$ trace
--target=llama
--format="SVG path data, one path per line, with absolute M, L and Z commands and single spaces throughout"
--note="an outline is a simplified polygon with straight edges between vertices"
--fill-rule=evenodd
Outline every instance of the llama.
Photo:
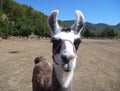
M 76 66 L 77 52 L 79 45 L 81 41 L 81 37 L 80 34 L 83 29 L 84 25 L 84 17 L 81 11 L 77 10 L 76 11 L 76 20 L 72 27 L 70 28 L 64 28 L 60 27 L 57 20 L 58 10 L 54 10 L 51 14 L 48 19 L 49 26 L 51 31 L 51 40 L 53 44 L 53 62 L 54 60 L 53 65 L 52 80 L 51 91 L 71 91 L 72 89 L 72 80 L 74 72 L 75 66 Z
M 72 81 L 74 73 L 74 70 L 76 66 L 77 55 L 77 51 L 80 43 L 81 43 L 81 38 L 80 34 L 84 27 L 84 17 L 81 11 L 77 10 L 76 11 L 76 20 L 74 24 L 69 28 L 64 28 L 60 27 L 57 20 L 58 10 L 54 10 L 48 18 L 48 22 L 51 32 L 51 42 L 53 43 L 52 50 L 53 55 L 52 56 L 53 60 L 52 75 L 51 77 L 52 79 L 50 87 L 50 91 L 72 91 Z M 46 91 L 44 90 L 38 90 L 41 91 Z M 39 74 L 39 79 L 41 78 Z M 37 90 L 32 90 L 35 91 L 39 91 Z M 38 61 L 35 62 L 38 63 Z M 40 82 L 39 85 L 40 87 Z M 48 66 L 50 66 L 49 64 Z M 51 74 L 50 72 L 49 74 Z M 45 86 L 44 88 L 46 88 Z

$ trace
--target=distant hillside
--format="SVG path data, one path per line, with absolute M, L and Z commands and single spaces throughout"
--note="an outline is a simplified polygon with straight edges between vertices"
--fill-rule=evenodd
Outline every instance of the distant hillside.
M 11 36 L 20 36 L 27 37 L 32 34 L 34 34 L 40 36 L 50 36 L 50 31 L 49 29 L 47 20 L 48 16 L 43 13 L 39 11 L 34 10 L 31 6 L 24 5 L 14 2 L 16 1 L 10 0 L 0 0 L 0 37 L 5 38 L 7 38 Z M 87 27 L 91 30 L 103 30 L 108 26 L 110 26 L 110 25 L 105 24 L 101 23 L 97 24 L 93 24 L 88 22 L 86 22 L 85 27 Z M 70 26 L 75 22 L 73 21 L 63 21 L 59 20 L 59 24 L 64 27 L 69 26 Z M 110 27 L 112 27 L 118 31 L 120 31 L 120 23 L 114 26 L 112 26 Z
M 90 29 L 91 30 L 103 30 L 107 27 L 110 26 L 114 28 L 115 30 L 120 31 L 120 23 L 116 25 L 113 26 L 103 23 L 94 24 L 89 22 L 86 22 L 85 25 L 85 27 Z M 74 22 L 74 20 L 70 20 L 66 21 L 64 21 L 62 22 L 69 26 L 71 26 Z
M 113 27 L 118 31 L 120 31 L 120 23 L 114 26 Z
M 31 6 L 28 6 L 23 4 L 23 5 L 16 2 L 12 0 L 0 0 L 0 37 L 5 38 L 7 38 L 11 36 L 27 36 L 27 37 L 32 34 L 34 34 L 40 36 L 50 36 L 50 31 L 48 25 L 47 19 L 48 16 L 43 13 L 39 11 L 34 10 Z M 59 21 L 59 24 L 62 26 L 66 26 L 61 22 L 63 21 Z

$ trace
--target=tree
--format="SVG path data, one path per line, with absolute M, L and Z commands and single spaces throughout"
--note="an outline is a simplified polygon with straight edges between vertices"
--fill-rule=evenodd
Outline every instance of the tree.
M 13 26 L 12 22 L 11 22 L 7 20 L 0 19 L 0 36 L 4 38 L 6 38 L 10 36 L 11 35 L 12 35 Z
M 102 33 L 102 37 L 111 38 L 113 38 L 117 36 L 119 34 L 117 33 L 119 32 L 115 31 L 116 30 L 111 27 L 106 27 L 106 28 Z
M 85 28 L 85 31 L 84 29 L 82 35 L 87 38 L 90 37 L 91 37 L 91 30 L 90 32 L 89 28 Z
M 92 31 L 91 32 L 91 37 L 101 37 L 102 30 L 94 30 Z

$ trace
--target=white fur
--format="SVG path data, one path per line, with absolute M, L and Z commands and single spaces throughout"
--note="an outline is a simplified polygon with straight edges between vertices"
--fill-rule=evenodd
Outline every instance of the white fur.
M 60 32 L 61 28 L 58 23 L 57 18 L 58 13 L 59 15 L 59 10 L 54 10 L 50 13 L 52 14 L 48 17 L 48 21 L 54 12 L 55 14 L 56 12 L 56 16 L 54 21 L 55 23 L 54 22 L 55 28 L 55 32 L 53 34 L 53 30 L 51 30 L 51 34 L 52 36 L 59 32 Z M 55 22 L 55 20 L 56 20 L 56 21 Z
M 65 32 L 60 32 L 53 36 L 56 38 L 59 38 L 64 40 L 67 39 L 71 41 L 72 43 L 74 39 L 82 37 L 78 34 L 74 34 L 74 32 L 72 31 L 67 33 Z
M 72 80 L 74 71 L 73 70 L 70 72 L 64 72 L 61 68 L 61 67 L 55 64 L 54 64 L 56 75 L 58 80 L 63 87 L 67 88 Z
M 59 38 L 63 40 L 70 40 L 68 41 L 64 41 L 63 45 L 62 43 L 62 47 L 60 53 L 61 54 L 58 54 L 54 55 L 55 59 L 59 65 L 59 66 L 63 68 L 63 64 L 62 61 L 63 63 L 61 56 L 64 55 L 68 55 L 69 57 L 69 55 L 73 57 L 73 58 L 74 59 L 70 60 L 69 65 L 70 65 L 70 69 L 73 70 L 75 68 L 76 64 L 76 58 L 77 56 L 74 50 L 74 45 L 70 43 L 72 42 L 73 44 L 74 39 L 79 38 L 81 37 L 77 35 L 76 35 L 72 32 L 67 33 L 65 32 L 61 32 L 57 34 L 54 36 L 57 40 L 57 37 L 59 40 Z
M 71 26 L 71 29 L 75 30 L 76 28 L 76 24 L 78 27 L 79 23 L 79 22 L 81 19 L 82 18 L 84 24 L 85 20 L 84 16 L 82 12 L 78 10 L 76 10 L 76 19 L 75 23 Z M 79 36 L 84 27 L 82 27 L 79 32 L 78 34 Z
M 83 20 L 84 23 L 85 21 L 85 20 L 84 16 L 82 12 L 78 10 L 76 10 L 76 17 L 77 19 L 75 20 L 80 20 L 80 16 L 82 16 Z

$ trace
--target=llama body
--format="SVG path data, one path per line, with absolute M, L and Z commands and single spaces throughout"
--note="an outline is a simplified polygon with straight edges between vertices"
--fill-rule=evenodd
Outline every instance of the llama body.
M 43 56 L 39 56 L 41 57 L 37 57 L 34 61 L 35 65 L 33 72 L 32 83 L 33 87 L 32 85 L 33 88 L 33 91 L 51 91 L 51 87 L 52 75 L 52 67 L 50 63 L 48 63 L 48 62 Z
M 64 28 L 60 27 L 57 20 L 58 10 L 54 10 L 48 18 L 48 21 L 51 32 L 51 41 L 53 44 L 52 50 L 53 54 L 52 56 L 53 58 L 53 63 L 52 76 L 51 91 L 72 91 L 72 81 L 74 73 L 74 70 L 76 66 L 77 55 L 77 51 L 80 43 L 81 42 L 81 38 L 80 34 L 84 26 L 84 17 L 82 13 L 78 10 L 76 10 L 76 20 L 72 27 L 70 28 Z

